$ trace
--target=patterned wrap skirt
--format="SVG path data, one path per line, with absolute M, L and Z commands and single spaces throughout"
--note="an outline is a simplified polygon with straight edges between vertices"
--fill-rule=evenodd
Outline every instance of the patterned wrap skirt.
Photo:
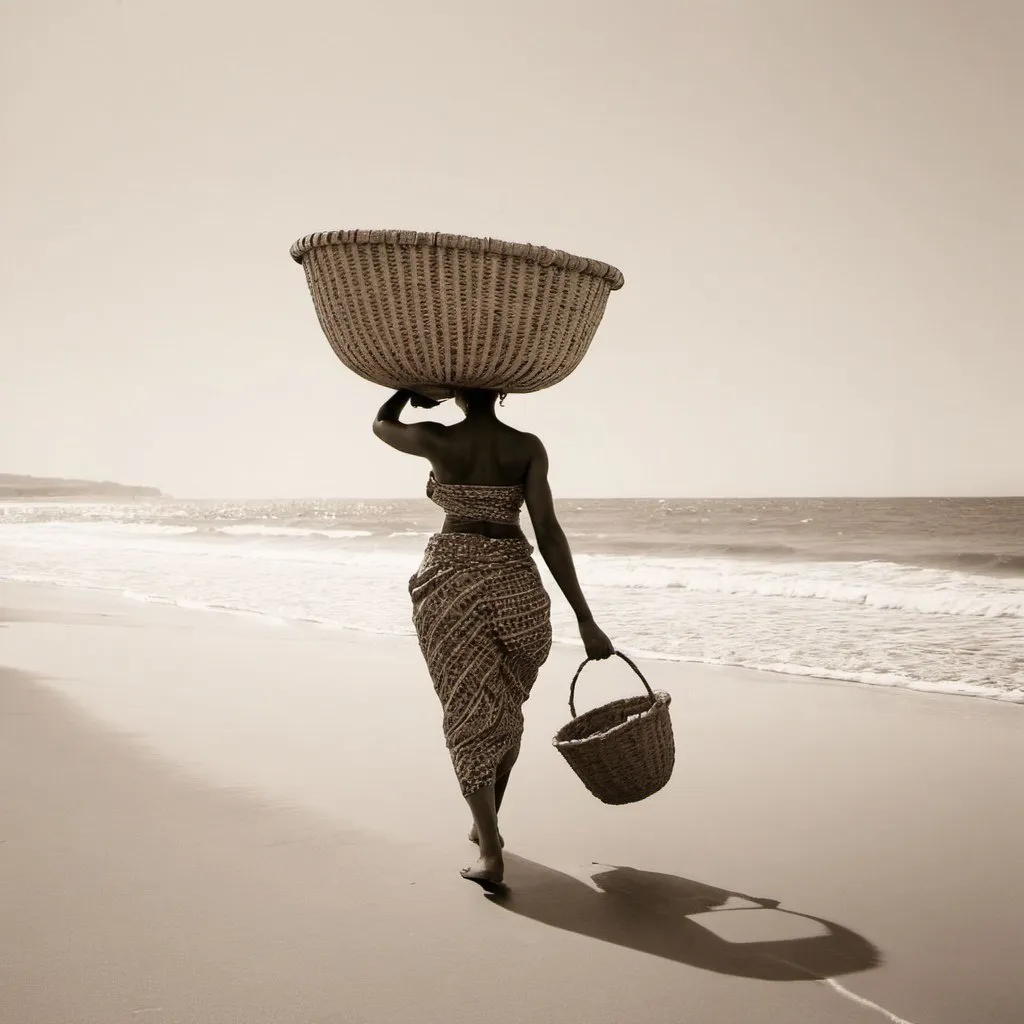
M 430 537 L 420 567 L 409 583 L 415 629 L 436 692 L 442 706 L 444 738 L 464 797 L 494 782 L 497 768 L 504 755 L 518 744 L 523 734 L 523 706 L 551 649 L 550 600 L 532 556 L 533 548 L 524 538 L 496 539 L 474 534 L 450 533 Z

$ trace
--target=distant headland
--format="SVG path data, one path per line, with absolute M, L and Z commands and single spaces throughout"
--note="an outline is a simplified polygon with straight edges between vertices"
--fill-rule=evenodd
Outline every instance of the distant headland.
M 158 488 L 122 484 L 106 481 L 95 481 L 40 477 L 0 473 L 0 500 L 31 499 L 91 499 L 95 498 L 128 500 L 146 498 L 160 498 L 164 496 Z

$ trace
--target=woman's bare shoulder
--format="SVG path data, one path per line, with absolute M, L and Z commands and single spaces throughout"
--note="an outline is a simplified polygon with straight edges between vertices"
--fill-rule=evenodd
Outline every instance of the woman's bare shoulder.
M 510 432 L 507 436 L 508 440 L 508 447 L 521 459 L 526 463 L 532 462 L 537 456 L 544 453 L 544 447 L 539 437 L 535 434 L 509 427 Z
M 508 436 L 514 439 L 525 448 L 535 448 L 542 445 L 539 437 L 535 434 L 512 427 L 507 424 L 502 424 L 508 430 Z

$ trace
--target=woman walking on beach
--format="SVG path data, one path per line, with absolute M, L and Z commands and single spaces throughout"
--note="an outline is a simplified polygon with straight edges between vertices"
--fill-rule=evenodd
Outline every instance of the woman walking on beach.
M 414 622 L 421 649 L 443 709 L 443 729 L 455 772 L 474 821 L 470 839 L 479 845 L 479 861 L 462 871 L 463 877 L 487 888 L 502 884 L 504 865 L 497 816 L 519 750 L 523 729 L 523 707 L 551 648 L 550 602 L 518 519 L 525 502 L 542 557 L 575 613 L 588 658 L 605 659 L 614 653 L 610 640 L 595 623 L 578 582 L 569 546 L 556 517 L 549 485 L 547 455 L 540 439 L 502 423 L 495 414 L 496 391 L 460 388 L 454 398 L 466 418 L 451 427 L 435 422 L 403 424 L 399 417 L 406 404 L 428 409 L 440 403 L 400 389 L 379 410 L 373 425 L 374 434 L 397 450 L 427 459 L 431 465 L 426 494 L 447 513 L 441 531 L 430 538 L 421 565 L 409 582 Z

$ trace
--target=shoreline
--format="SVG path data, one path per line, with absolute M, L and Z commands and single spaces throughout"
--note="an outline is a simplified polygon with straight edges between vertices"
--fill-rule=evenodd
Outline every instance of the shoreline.
M 222 1024 L 477 1020 L 484 1006 L 498 1024 L 566 1021 L 569 992 L 575 1019 L 604 1023 L 642 1018 L 652 1024 L 817 1021 L 833 1024 L 1015 1024 L 1024 995 L 1021 975 L 1024 832 L 1011 779 L 1024 777 L 1024 720 L 992 701 L 852 686 L 640 660 L 652 687 L 670 691 L 678 760 L 673 781 L 647 802 L 612 809 L 593 800 L 550 745 L 567 716 L 568 683 L 580 659 L 570 648 L 555 649 L 527 705 L 523 752 L 502 814 L 511 902 L 498 906 L 457 876 L 470 857 L 467 817 L 440 734 L 440 710 L 414 641 L 292 625 L 269 629 L 251 620 L 53 588 L 0 584 L 1 769 L 18 783 L 1 792 L 0 874 L 14 880 L 8 928 L 0 930 L 0 976 L 20 1011 L 11 1024 L 114 1024 L 146 1018 Z M 580 678 L 581 710 L 638 687 L 625 666 L 591 666 Z M 516 985 L 520 1003 L 492 1002 L 494 978 Z M 399 964 L 407 984 L 390 980 Z
M 843 686 L 873 691 L 906 692 L 931 697 L 980 701 L 997 705 L 1024 708 L 1024 696 L 962 684 L 960 689 L 915 680 L 893 683 L 882 681 L 873 682 L 847 675 L 821 675 L 811 669 L 796 671 L 791 665 L 786 669 L 707 661 L 692 661 L 659 652 L 622 645 L 621 650 L 635 661 L 691 667 L 712 673 L 719 671 L 749 677 L 750 681 L 776 679 L 792 684 Z M 308 618 L 291 618 L 237 608 L 130 593 L 121 588 L 92 587 L 45 581 L 24 582 L 0 578 L 0 586 L 69 593 L 145 607 L 173 608 L 198 615 L 215 615 L 247 620 L 270 629 L 307 628 L 358 637 L 375 637 L 415 643 L 415 635 L 411 627 L 408 633 L 379 631 Z M 553 642 L 559 649 L 583 651 L 582 641 L 555 635 Z

